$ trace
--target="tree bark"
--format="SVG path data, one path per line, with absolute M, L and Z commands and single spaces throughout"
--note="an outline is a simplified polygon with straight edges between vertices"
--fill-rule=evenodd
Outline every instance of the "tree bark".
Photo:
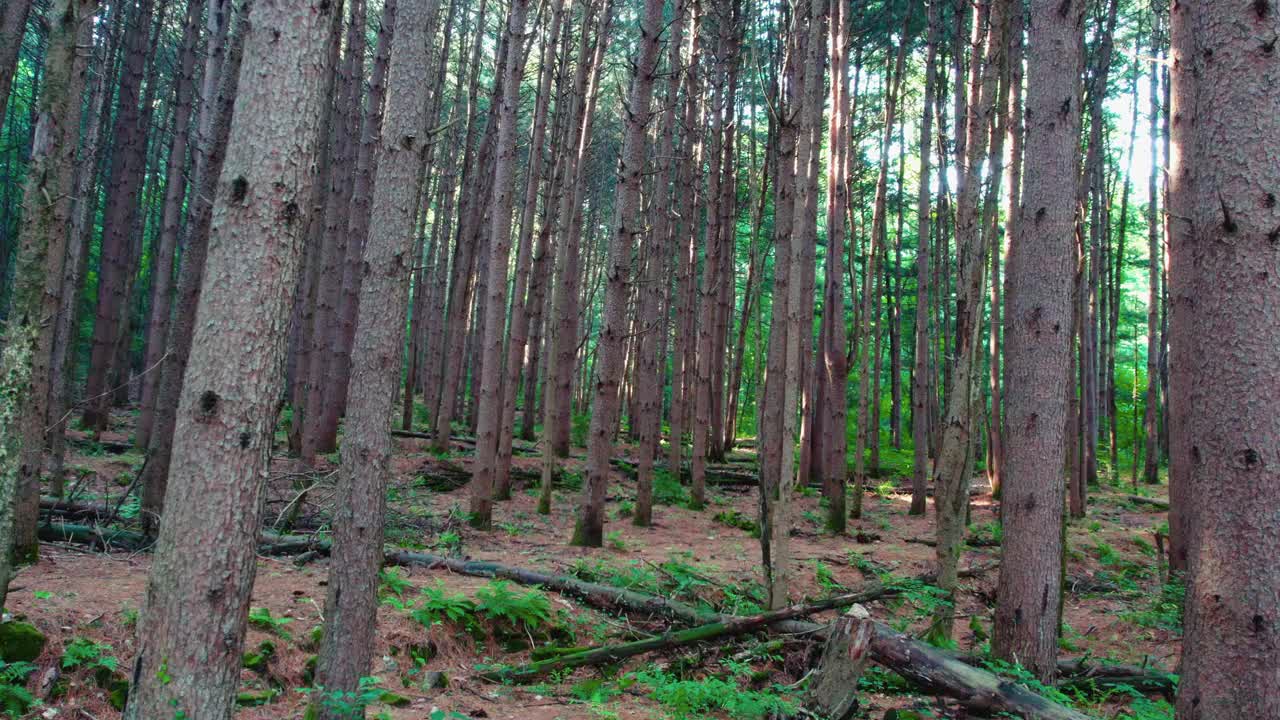
M 0 549 L 0 608 L 4 603 L 14 563 L 34 562 L 38 555 L 37 525 L 55 326 L 60 307 L 66 254 L 82 100 L 88 56 L 76 50 L 81 24 L 91 22 L 96 0 L 57 0 L 50 8 L 50 33 L 43 65 L 42 88 L 23 197 L 24 213 L 20 230 L 4 348 L 0 358 L 0 437 L 4 437 L 3 460 L 0 464 Z
M 175 88 L 173 130 L 166 170 L 165 192 L 159 236 L 153 260 L 153 281 L 148 341 L 143 369 L 155 368 L 144 375 L 141 408 L 135 440 L 140 447 L 148 447 L 154 420 L 156 399 L 162 375 L 159 369 L 168 346 L 168 328 L 171 316 L 174 284 L 174 263 L 187 186 L 185 174 L 193 104 L 196 45 L 199 37 L 204 0 L 188 0 L 179 57 L 178 75 L 174 81 Z
M 504 388 L 504 365 L 502 361 L 506 331 L 506 312 L 511 230 L 514 205 L 517 120 L 523 64 L 521 49 L 529 0 L 514 0 L 510 6 L 506 28 L 508 56 L 501 81 L 503 90 L 497 121 L 495 173 L 493 179 L 493 203 L 490 209 L 489 249 L 486 315 L 484 320 L 481 352 L 486 358 L 478 384 L 477 440 L 470 508 L 470 522 L 475 528 L 490 529 L 495 487 L 509 486 L 509 481 L 497 475 L 503 468 L 498 456 L 499 435 L 503 430 L 503 395 L 514 394 L 515 387 Z
M 394 390 L 400 378 L 408 301 L 411 245 L 418 208 L 415 202 L 429 138 L 427 134 L 428 86 L 421 82 L 421 71 L 428 66 L 431 22 L 438 10 L 440 0 L 401 0 L 396 9 L 397 36 L 390 60 L 387 85 L 392 89 L 386 111 L 384 131 L 379 139 L 368 243 L 363 247 L 363 264 L 368 270 L 362 286 L 348 400 L 348 424 L 342 448 L 342 462 L 325 615 L 326 623 L 317 666 L 317 682 L 328 692 L 356 692 L 360 678 L 368 676 L 373 648 L 387 487 L 391 476 L 390 422 Z M 346 716 L 315 702 L 319 717 L 330 720 Z
M 0 126 L 6 118 L 6 109 L 11 91 L 13 78 L 17 68 L 19 55 L 32 5 L 34 0 L 7 0 L 0 15 Z
M 1028 63 L 1026 163 L 1019 234 L 1008 255 L 1008 306 L 1005 353 L 1007 428 L 1004 451 L 1006 475 L 1001 510 L 1004 532 L 993 649 L 998 657 L 1020 663 L 1044 682 L 1051 681 L 1056 669 L 1063 549 L 1062 510 L 1063 476 L 1058 459 L 1065 457 L 1066 397 L 1061 388 L 1071 383 L 1070 368 L 1075 209 L 1072 196 L 1062 192 L 1063 183 L 1079 177 L 1080 100 L 1077 74 L 1082 42 L 1083 3 L 1072 2 L 1063 14 L 1057 0 L 1036 0 L 1031 6 Z
M 301 217 L 311 192 L 326 40 L 335 3 L 319 0 L 302 4 L 263 0 L 252 5 L 246 51 L 260 81 L 240 95 L 233 120 L 223 182 L 218 182 L 209 247 L 208 269 L 210 281 L 195 314 L 205 319 L 194 330 L 188 382 L 183 388 L 174 440 L 171 491 L 150 575 L 132 687 L 124 717 L 134 720 L 182 712 L 201 718 L 230 718 L 234 708 L 262 508 L 260 496 L 271 443 L 273 410 L 281 381 L 289 312 L 305 223 Z
M 146 61 L 151 48 L 148 42 L 154 0 L 141 0 L 134 7 L 126 23 L 127 42 L 122 78 L 118 91 L 118 110 L 112 131 L 113 151 L 111 155 L 98 282 L 98 298 L 82 423 L 96 435 L 106 430 L 113 393 L 110 384 L 117 350 L 121 341 L 133 270 L 129 249 L 135 237 L 140 193 L 145 172 L 145 158 L 148 141 L 144 112 L 139 106 Z
M 928 8 L 924 93 L 919 145 L 920 163 L 917 196 L 917 294 L 915 320 L 914 362 L 911 391 L 913 456 L 912 497 L 909 514 L 924 515 L 927 508 L 927 489 L 929 468 L 930 399 L 933 392 L 931 353 L 932 348 L 930 279 L 933 260 L 930 256 L 931 234 L 931 193 L 934 98 L 937 81 L 937 49 L 940 32 L 940 2 L 930 2 Z
M 627 330 L 626 311 L 634 236 L 639 234 L 641 191 L 646 152 L 646 129 L 651 117 L 652 98 L 663 19 L 664 0 L 645 0 L 630 94 L 625 107 L 625 127 L 614 200 L 616 216 L 608 250 L 603 321 L 597 344 L 598 360 L 589 434 L 587 467 L 578 516 L 571 544 L 599 548 L 603 541 L 604 507 L 610 470 L 609 459 L 613 450 L 613 434 L 619 410 L 619 387 L 622 381 L 624 344 Z
M 1177 526 L 1185 534 L 1188 560 L 1184 647 L 1177 710 L 1179 720 L 1280 716 L 1280 602 L 1280 575 L 1275 564 L 1275 510 L 1280 504 L 1280 466 L 1275 455 L 1280 443 L 1280 420 L 1268 400 L 1280 392 L 1280 323 L 1274 310 L 1280 303 L 1280 281 L 1275 264 L 1280 211 L 1274 198 L 1280 183 L 1280 167 L 1273 160 L 1280 148 L 1280 114 L 1253 110 L 1274 99 L 1280 68 L 1270 45 L 1280 31 L 1280 16 L 1268 2 L 1236 6 L 1201 1 L 1176 3 L 1172 8 L 1171 127 L 1174 145 L 1170 178 L 1170 295 L 1174 304 L 1170 329 L 1173 463 L 1178 470 L 1172 502 L 1185 508 Z
M 144 531 L 151 533 L 163 507 L 172 460 L 179 405 L 196 329 L 196 314 L 200 301 L 218 183 L 226 157 L 247 29 L 247 2 L 241 2 L 232 20 L 230 10 L 222 22 L 233 25 L 227 37 L 225 51 L 215 49 L 206 60 L 204 91 L 216 90 L 216 95 L 205 95 L 200 120 L 200 140 L 196 149 L 196 172 L 173 315 L 164 363 L 160 369 L 163 375 L 156 403 L 155 423 L 147 450 L 148 458 L 139 477 L 143 488 L 142 513 Z
M 955 346 L 946 385 L 946 402 L 941 444 L 935 470 L 935 506 L 938 530 L 938 586 L 948 593 L 953 593 L 956 585 L 956 569 L 963 546 L 962 539 L 967 513 L 969 472 L 972 466 L 973 438 L 977 425 L 977 414 L 973 409 L 973 394 L 984 294 L 983 290 L 990 239 L 980 228 L 979 198 L 982 164 L 995 106 L 997 75 L 1005 49 L 1000 41 L 1006 21 L 1009 0 L 982 0 L 975 10 L 973 28 L 968 97 L 968 113 L 956 116 L 965 118 L 965 129 L 956 137 L 964 136 L 956 202 L 955 231 L 958 261 L 955 312 Z M 941 605 L 935 614 L 934 632 L 950 638 L 955 608 L 949 603 Z

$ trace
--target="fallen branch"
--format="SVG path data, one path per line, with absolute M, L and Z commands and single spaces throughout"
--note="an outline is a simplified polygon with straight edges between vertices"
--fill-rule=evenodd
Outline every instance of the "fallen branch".
M 866 591 L 838 596 L 817 603 L 798 605 L 750 616 L 724 616 L 723 620 L 680 631 L 668 632 L 660 636 L 613 646 L 595 648 L 532 663 L 521 668 L 493 670 L 483 673 L 479 676 L 494 681 L 523 683 L 531 681 L 557 670 L 613 663 L 633 656 L 743 635 L 782 621 L 803 617 L 823 611 L 876 599 L 886 594 L 885 588 L 878 586 Z

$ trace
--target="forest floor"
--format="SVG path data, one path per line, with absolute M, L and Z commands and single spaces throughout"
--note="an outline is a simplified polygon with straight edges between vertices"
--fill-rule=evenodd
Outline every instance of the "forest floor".
M 583 718 L 760 718 L 789 713 L 816 658 L 814 642 L 803 637 L 762 634 L 545 677 L 537 685 L 501 685 L 478 678 L 478 666 L 526 664 L 534 647 L 612 644 L 663 632 L 669 625 L 660 619 L 599 613 L 568 597 L 434 569 L 399 568 L 385 572 L 373 672 L 379 683 L 365 693 L 370 716 L 398 719 L 452 717 L 545 720 Z M 538 457 L 517 454 L 513 499 L 496 505 L 494 532 L 475 532 L 464 522 L 469 489 L 440 480 L 442 471 L 469 465 L 469 449 L 461 444 L 443 458 L 430 452 L 426 440 L 398 438 L 387 535 L 389 545 L 563 574 L 654 593 L 743 615 L 760 611 L 759 545 L 752 532 L 758 502 L 754 486 L 711 486 L 706 510 L 689 511 L 684 487 L 662 475 L 657 484 L 653 527 L 635 528 L 628 517 L 635 485 L 617 472 L 610 487 L 606 547 L 597 549 L 567 547 L 583 459 L 568 460 L 565 485 L 557 488 L 551 516 L 536 513 Z M 18 572 L 6 610 L 48 636 L 26 679 L 26 689 L 41 700 L 26 716 L 91 720 L 118 717 L 110 695 L 132 663 L 134 631 L 148 573 L 149 555 L 98 551 L 71 544 L 44 543 L 39 562 Z M 1155 545 L 1164 513 L 1129 498 L 1135 490 L 1127 486 L 1094 488 L 1087 518 L 1069 523 L 1062 656 L 1175 669 L 1180 648 L 1180 590 L 1166 583 Z M 817 598 L 877 581 L 899 583 L 901 594 L 868 605 L 873 616 L 907 632 L 922 633 L 938 596 L 916 578 L 933 567 L 933 517 L 908 515 L 910 481 L 893 470 L 909 471 L 911 454 L 885 448 L 881 476 L 865 493 L 863 514 L 842 537 L 823 532 L 825 511 L 817 495 L 807 490 L 795 500 L 795 597 Z M 327 562 L 323 557 L 300 565 L 292 558 L 259 557 L 246 650 L 240 718 L 302 718 L 318 626 L 322 626 Z M 954 634 L 959 652 L 982 654 L 991 631 L 999 549 L 998 506 L 979 477 L 963 566 L 979 570 L 961 583 Z M 100 444 L 78 439 L 68 460 L 78 501 L 115 505 L 143 460 L 135 450 L 118 453 L 130 432 L 131 416 L 120 413 Z M 915 692 L 893 673 L 871 667 L 860 685 L 861 717 L 881 719 L 887 709 L 914 710 L 898 717 L 963 717 L 953 705 Z M 1065 691 L 1076 706 L 1093 717 L 1144 719 L 1171 717 L 1162 701 L 1122 689 Z M 265 523 L 273 525 L 298 487 L 316 483 L 285 457 L 273 461 Z M 299 529 L 323 527 L 334 475 L 321 473 L 299 520 Z M 752 453 L 742 448 L 729 458 L 751 469 Z M 121 516 L 136 517 L 136 502 L 124 502 Z M 1164 486 L 1140 489 L 1144 495 L 1163 496 Z

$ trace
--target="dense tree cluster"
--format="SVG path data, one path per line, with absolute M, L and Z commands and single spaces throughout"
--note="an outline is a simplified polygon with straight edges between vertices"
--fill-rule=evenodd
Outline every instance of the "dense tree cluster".
M 468 521 L 482 531 L 511 494 L 513 446 L 538 440 L 542 513 L 572 451 L 585 447 L 586 473 L 566 543 L 599 548 L 606 538 L 606 501 L 625 445 L 637 488 L 632 523 L 652 525 L 656 481 L 686 482 L 694 509 L 706 504 L 708 478 L 737 446 L 757 448 L 760 573 L 771 611 L 793 603 L 792 499 L 802 487 L 820 488 L 830 532 L 842 535 L 888 451 L 911 457 L 911 514 L 936 514 L 936 585 L 955 594 L 973 482 L 988 483 L 1001 502 L 1002 550 L 992 651 L 1049 683 L 1057 672 L 1066 521 L 1088 516 L 1093 487 L 1169 482 L 1168 565 L 1188 580 L 1179 718 L 1280 717 L 1279 480 L 1280 308 L 1280 164 L 1280 12 L 1269 2 L 1100 0 L 540 0 L 0 0 L 0 285 L 4 322 L 0 376 L 0 604 L 15 566 L 37 560 L 40 497 L 64 495 L 67 431 L 110 437 L 127 408 L 138 411 L 131 439 L 148 457 L 135 485 L 154 552 L 127 718 L 231 716 L 263 515 L 262 482 L 272 457 L 292 457 L 300 479 L 281 525 L 295 523 L 320 466 L 337 461 L 330 573 L 316 683 L 350 692 L 369 674 L 394 428 L 427 434 L 441 451 L 459 434 L 474 438 Z M 955 632 L 955 606 L 939 603 L 930 634 L 937 641 Z

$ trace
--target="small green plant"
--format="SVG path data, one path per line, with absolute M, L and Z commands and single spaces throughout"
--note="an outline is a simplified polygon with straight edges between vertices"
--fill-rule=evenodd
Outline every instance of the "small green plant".
M 753 538 L 758 538 L 760 530 L 757 522 L 742 512 L 735 510 L 727 510 L 714 514 L 713 519 L 715 522 L 745 531 Z
M 96 642 L 78 636 L 65 646 L 60 666 L 65 670 L 71 670 L 80 668 L 95 669 L 101 668 L 109 671 L 115 671 L 118 667 L 118 660 L 108 653 L 112 649 L 111 645 Z
M 451 530 L 447 530 L 438 534 L 434 547 L 453 553 L 461 551 L 463 542 L 461 536 L 458 532 Z
M 576 447 L 581 447 L 585 446 L 590 427 L 590 422 L 591 416 L 588 414 L 574 414 L 571 419 L 570 438 L 572 445 Z
M 616 551 L 623 552 L 627 551 L 627 543 L 620 530 L 614 530 L 606 533 L 606 540 L 611 548 Z
M 820 560 L 814 560 L 814 570 L 816 583 L 825 591 L 829 593 L 844 590 L 844 586 L 835 579 L 833 572 L 829 565 Z
M 422 588 L 420 602 L 410 615 L 425 627 L 444 622 L 465 623 L 475 612 L 475 603 L 462 594 L 449 592 L 441 580 L 437 580 L 434 585 Z
M 379 576 L 380 584 L 379 595 L 383 597 L 390 597 L 403 598 L 408 591 L 412 589 L 412 584 L 402 576 L 400 569 L 395 567 L 381 569 Z
M 653 500 L 655 504 L 671 506 L 686 506 L 689 502 L 689 495 L 686 489 L 675 476 L 665 469 L 655 469 L 653 481 Z
M 531 632 L 550 622 L 551 616 L 550 600 L 543 592 L 535 588 L 522 592 L 515 590 L 510 582 L 503 580 L 495 580 L 476 591 L 476 610 L 496 623 L 507 623 Z
M 356 691 L 327 691 L 323 686 L 299 689 L 299 692 L 316 695 L 318 705 L 330 715 L 345 719 L 356 720 L 364 718 L 366 709 L 381 699 L 385 692 L 378 687 L 381 679 L 374 677 L 361 677 Z M 390 717 L 383 713 L 382 717 Z
M 1162 586 L 1160 594 L 1154 597 L 1146 608 L 1132 612 L 1124 613 L 1121 617 L 1142 627 L 1177 632 L 1181 632 L 1182 627 L 1185 587 L 1181 578 L 1175 576 Z
M 276 634 L 285 639 L 290 639 L 289 633 L 283 628 L 292 622 L 293 618 L 278 618 L 273 616 L 268 608 L 263 607 L 251 608 L 248 617 L 249 626 L 268 632 Z
M 720 711 L 733 720 L 761 720 L 768 717 L 789 716 L 796 712 L 796 706 L 775 692 L 753 690 L 740 687 L 736 678 L 730 679 L 708 677 L 701 680 L 682 679 L 665 670 L 656 669 L 629 674 L 624 679 L 624 683 L 647 686 L 651 698 L 665 707 L 669 717 L 679 720 L 707 717 Z
M 1109 566 L 1119 565 L 1122 561 L 1122 559 L 1115 549 L 1109 544 L 1099 539 L 1094 545 L 1094 549 L 1098 559 L 1101 564 Z
M 872 492 L 881 500 L 887 500 L 897 492 L 897 484 L 891 480 L 883 480 L 872 488 Z
M 0 707 L 7 716 L 15 718 L 23 717 L 31 708 L 39 704 L 38 699 L 24 688 L 26 680 L 38 667 L 31 662 L 19 662 L 5 663 L 0 660 Z
M 965 542 L 969 545 L 977 547 L 982 546 L 997 546 L 1001 545 L 1003 537 L 1003 530 L 1001 524 L 995 521 L 991 521 L 969 527 L 969 535 Z

